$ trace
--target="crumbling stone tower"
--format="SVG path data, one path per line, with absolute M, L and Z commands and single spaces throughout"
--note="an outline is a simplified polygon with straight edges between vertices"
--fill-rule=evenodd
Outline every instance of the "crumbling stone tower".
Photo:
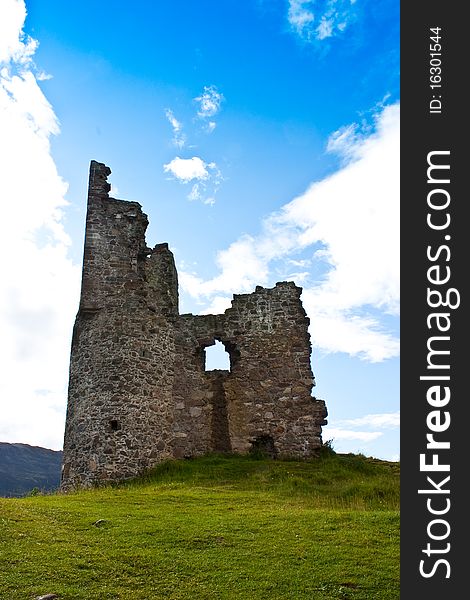
M 307 318 L 300 300 L 301 289 L 291 282 L 279 282 L 272 290 L 259 287 L 251 294 L 234 295 L 231 308 L 218 315 L 178 315 L 178 281 L 173 256 L 167 244 L 158 244 L 152 249 L 146 246 L 145 235 L 148 221 L 139 204 L 110 198 L 107 177 L 112 171 L 105 165 L 92 160 L 90 169 L 81 297 L 72 340 L 68 403 L 64 444 L 62 489 L 109 480 L 120 480 L 137 475 L 165 458 L 195 456 L 214 451 L 245 453 L 258 447 L 274 456 L 283 455 L 305 458 L 315 456 L 321 444 L 321 429 L 327 414 L 324 401 L 310 396 L 314 381 L 310 364 L 311 349 Z M 230 356 L 230 370 L 205 371 L 205 348 L 213 344 L 220 339 Z

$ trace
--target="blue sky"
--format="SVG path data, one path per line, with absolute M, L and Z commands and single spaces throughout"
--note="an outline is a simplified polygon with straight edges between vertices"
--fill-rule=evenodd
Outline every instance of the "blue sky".
M 7 374 L 2 377 L 0 439 L 61 448 L 63 434 L 70 335 L 78 303 L 89 163 L 92 158 L 110 166 L 114 197 L 139 201 L 150 218 L 147 243 L 169 242 L 178 266 L 182 312 L 222 312 L 234 294 L 289 279 L 304 287 L 302 299 L 311 319 L 312 365 L 317 383 L 313 393 L 327 402 L 330 420 L 322 436 L 337 449 L 397 460 L 399 453 L 399 167 L 399 4 L 397 0 L 232 0 L 114 3 L 4 0 L 0 7 L 0 197 L 2 204 L 1 358 Z

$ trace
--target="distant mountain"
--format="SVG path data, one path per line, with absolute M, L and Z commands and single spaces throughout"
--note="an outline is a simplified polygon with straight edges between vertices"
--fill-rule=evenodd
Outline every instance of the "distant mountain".
M 20 443 L 6 443 L 0 442 L 0 496 L 7 497 L 18 497 L 27 494 L 36 487 L 41 491 L 50 491 L 59 487 L 62 456 L 62 452 Z

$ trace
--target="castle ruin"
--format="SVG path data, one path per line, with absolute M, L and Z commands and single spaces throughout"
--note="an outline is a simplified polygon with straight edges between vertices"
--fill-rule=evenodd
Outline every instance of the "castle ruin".
M 321 428 L 327 415 L 325 402 L 310 395 L 314 381 L 310 363 L 311 348 L 307 317 L 300 299 L 302 289 L 291 282 L 279 282 L 272 290 L 257 286 L 253 294 L 234 294 L 231 308 L 218 315 L 178 314 L 178 280 L 173 255 L 165 243 L 147 248 L 145 237 L 148 220 L 138 203 L 110 198 L 107 178 L 111 171 L 106 165 L 92 160 L 90 168 L 81 296 L 72 338 L 68 401 L 63 456 L 62 489 L 134 477 L 167 458 L 193 457 L 211 452 L 244 453 L 260 449 L 274 456 L 308 458 L 316 455 L 321 445 Z M 205 371 L 205 349 L 217 341 L 221 341 L 230 357 L 230 370 Z

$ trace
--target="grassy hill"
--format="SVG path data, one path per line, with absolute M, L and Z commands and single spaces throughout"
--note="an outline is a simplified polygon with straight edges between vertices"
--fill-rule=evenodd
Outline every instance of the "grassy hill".
M 321 458 L 307 462 L 212 456 L 191 460 L 165 462 L 145 477 L 124 484 L 71 493 L 0 500 L 0 598 L 22 600 L 54 592 L 60 600 L 108 600 L 208 599 L 245 600 L 397 600 L 399 596 L 399 465 L 353 455 L 337 455 L 327 449 Z

